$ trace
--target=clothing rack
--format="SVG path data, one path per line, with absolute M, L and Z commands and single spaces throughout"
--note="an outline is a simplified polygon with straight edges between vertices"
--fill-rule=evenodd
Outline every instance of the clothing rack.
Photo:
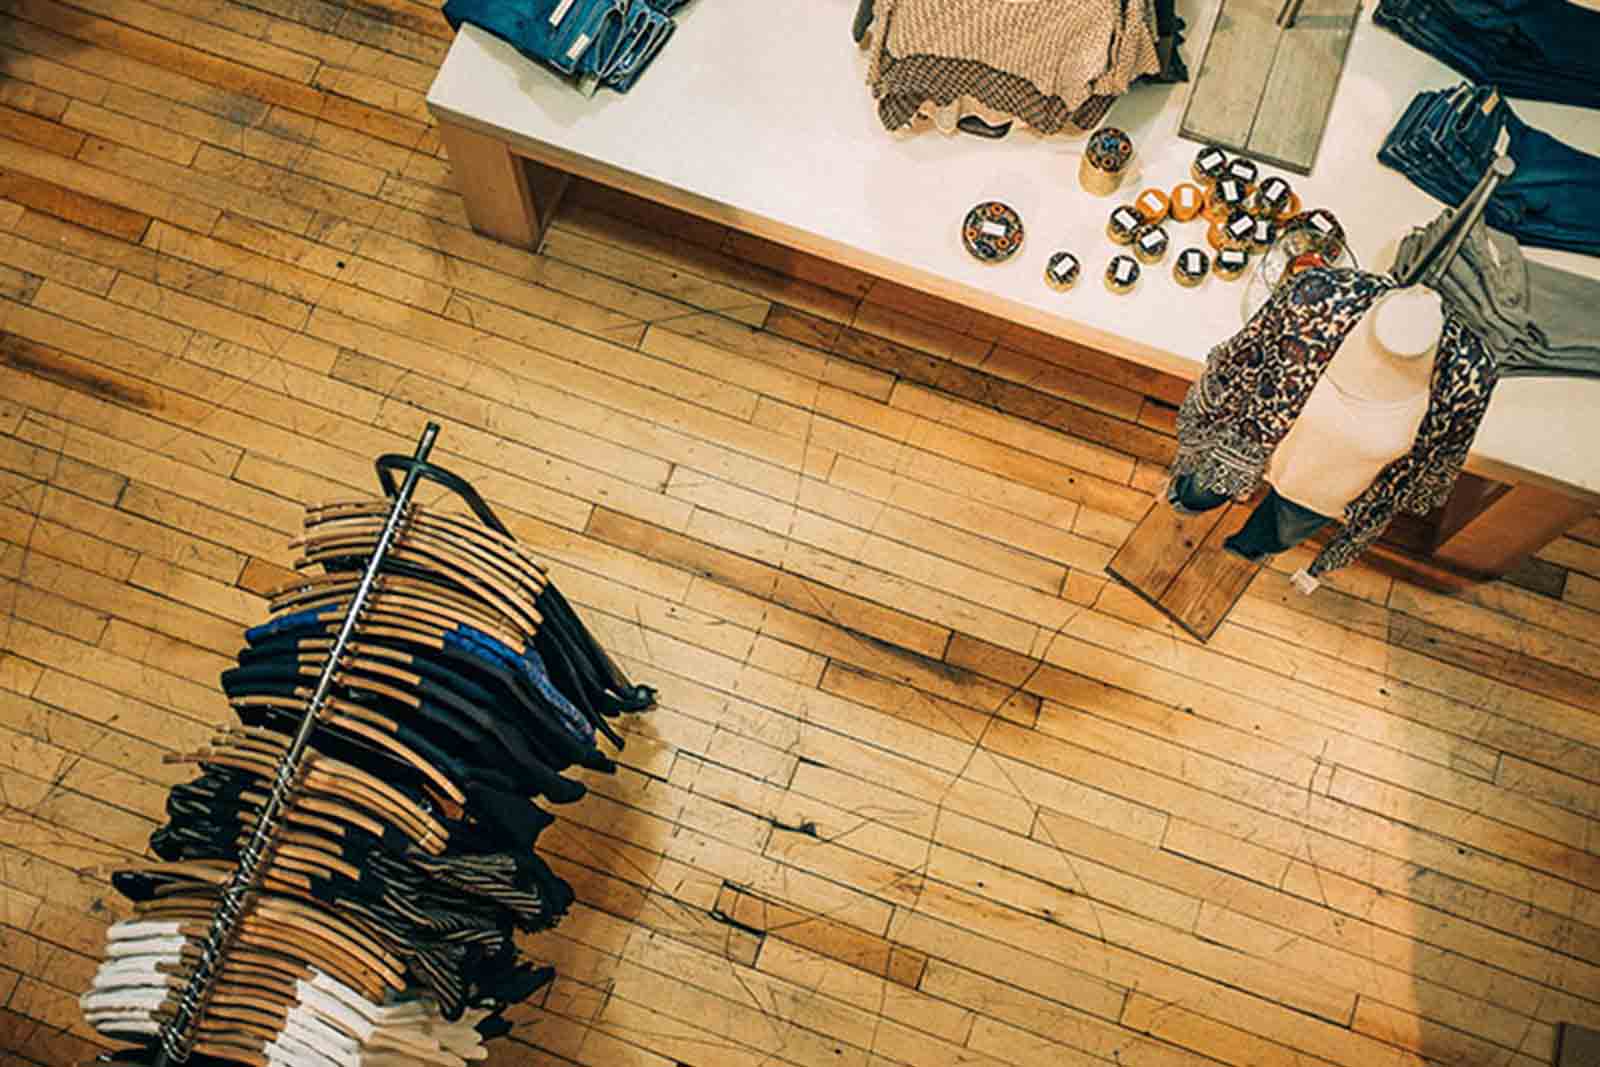
M 297 731 L 278 764 L 269 797 L 248 844 L 241 850 L 239 863 L 223 889 L 200 956 L 188 980 L 173 1018 L 162 1030 L 154 1067 L 169 1067 L 189 1061 L 196 1027 L 204 1014 L 222 963 L 230 948 L 250 895 L 259 887 L 264 860 L 274 846 L 282 816 L 294 798 L 304 764 L 305 753 L 351 637 L 359 621 L 377 575 L 406 516 L 408 506 L 440 429 L 430 420 L 421 435 L 404 479 L 393 495 L 393 502 L 375 548 L 365 567 Z
M 1502 130 L 1495 157 L 1474 189 L 1462 202 L 1450 224 L 1440 231 L 1436 243 L 1422 254 L 1414 265 L 1395 280 L 1403 287 L 1419 284 L 1431 284 L 1442 275 L 1464 242 L 1473 225 L 1479 220 L 1498 185 L 1514 173 L 1516 164 L 1505 152 L 1509 138 L 1506 132 Z

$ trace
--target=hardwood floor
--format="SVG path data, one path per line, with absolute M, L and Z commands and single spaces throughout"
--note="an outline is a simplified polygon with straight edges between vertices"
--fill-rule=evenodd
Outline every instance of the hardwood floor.
M 568 809 L 540 844 L 584 902 L 558 931 L 527 942 L 561 974 L 489 1062 L 597 1067 L 934 1067 L 1061 1064 L 1401 1067 L 1431 1063 L 1531 1067 L 1548 1062 L 1558 1021 L 1600 1022 L 1600 523 L 1593 519 L 1511 580 L 1446 597 L 1358 565 L 1307 600 L 1286 579 L 1307 554 L 1289 553 L 1261 576 L 1208 646 L 1181 635 L 1101 570 L 1160 485 L 1182 384 L 600 189 L 578 187 L 540 256 L 483 240 L 469 232 L 422 97 L 450 36 L 434 5 L 404 0 L 12 0 L 0 14 L 0 762 L 0 1050 L 8 1063 L 68 1064 L 97 1049 L 76 1011 L 109 922 L 128 912 L 107 874 L 139 856 L 182 769 L 162 762 L 231 718 L 215 680 L 287 565 L 302 502 L 375 490 L 372 457 L 408 448 L 427 417 L 445 424 L 436 458 L 470 478 L 509 517 L 632 674 L 661 688 L 661 707 L 631 722 L 621 770 Z

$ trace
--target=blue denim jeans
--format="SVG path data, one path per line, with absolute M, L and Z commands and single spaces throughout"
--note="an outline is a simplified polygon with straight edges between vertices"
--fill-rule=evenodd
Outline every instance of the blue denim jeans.
M 615 91 L 627 92 L 670 38 L 676 26 L 669 13 L 682 5 L 682 0 L 447 0 L 442 12 L 453 27 L 469 22 L 503 39 L 527 55 L 564 75 L 589 76 Z
M 1256 506 L 1242 528 L 1224 541 L 1224 548 L 1247 560 L 1254 562 L 1294 547 L 1315 533 L 1332 520 L 1280 496 L 1274 489 Z M 1230 497 L 1196 486 L 1192 475 L 1180 475 L 1171 480 L 1168 491 L 1168 503 L 1181 515 L 1192 515 L 1215 509 L 1228 502 Z
M 1593 46 L 1600 38 L 1600 14 L 1564 0 L 1380 0 L 1373 20 L 1473 80 L 1500 86 L 1508 95 L 1585 106 L 1600 106 L 1600 57 Z
M 1487 169 L 1502 130 L 1509 136 L 1508 153 L 1516 164 L 1516 172 L 1499 186 L 1484 212 L 1488 223 L 1527 244 L 1600 255 L 1600 214 L 1593 209 L 1600 201 L 1600 158 L 1580 151 L 1521 121 L 1494 87 L 1474 87 L 1464 82 L 1453 89 L 1418 94 L 1380 148 L 1379 160 L 1403 173 L 1418 187 L 1450 205 L 1459 205 Z

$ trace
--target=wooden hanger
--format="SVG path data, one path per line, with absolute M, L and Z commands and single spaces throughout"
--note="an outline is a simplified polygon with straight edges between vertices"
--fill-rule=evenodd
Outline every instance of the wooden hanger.
M 497 546 L 479 541 L 455 530 L 422 520 L 409 524 L 400 535 L 400 540 L 409 547 L 426 544 L 465 565 L 475 564 L 502 578 L 525 596 L 536 599 L 548 583 L 543 573 L 529 568 L 518 555 L 501 551 Z M 306 523 L 306 536 L 290 545 L 294 547 L 320 540 L 374 544 L 385 523 L 383 519 L 350 516 Z
M 411 510 L 413 520 L 452 528 L 466 535 L 495 546 L 498 550 L 515 556 L 542 575 L 549 573 L 546 564 L 520 541 L 500 533 L 472 517 L 465 514 L 413 504 Z M 306 522 L 310 523 L 328 518 L 340 518 L 355 515 L 366 517 L 387 515 L 391 503 L 385 498 L 368 498 L 359 500 L 341 500 L 315 506 L 308 506 Z

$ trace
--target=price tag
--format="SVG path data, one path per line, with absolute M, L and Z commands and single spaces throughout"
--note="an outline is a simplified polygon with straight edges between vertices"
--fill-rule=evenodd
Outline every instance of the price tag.
M 998 222 L 986 220 L 980 223 L 980 231 L 987 236 L 996 237 L 1004 237 L 1007 233 L 1007 227 L 1003 224 Z
M 1117 265 L 1115 271 L 1115 280 L 1121 283 L 1125 283 L 1131 280 L 1133 265 L 1130 261 L 1123 259 Z
M 1165 240 L 1164 236 L 1158 231 L 1149 231 L 1142 236 L 1139 242 L 1141 247 L 1146 251 L 1152 252 L 1159 248 L 1164 244 Z
M 1220 194 L 1224 202 L 1235 203 L 1243 199 L 1243 190 L 1236 181 L 1230 179 L 1221 183 Z
M 1113 215 L 1113 220 L 1121 226 L 1130 228 L 1136 225 L 1139 220 L 1137 216 L 1126 208 L 1118 208 Z
M 575 0 L 561 0 L 557 7 L 553 10 L 548 20 L 549 25 L 553 26 L 557 26 L 562 22 L 573 6 Z
M 1252 231 L 1255 222 L 1247 216 L 1241 216 L 1231 220 L 1227 227 L 1228 235 L 1238 238 L 1249 235 Z
M 1204 151 L 1199 158 L 1199 163 L 1202 168 L 1207 169 L 1220 165 L 1225 159 L 1224 154 L 1215 148 Z
M 591 37 L 585 33 L 578 36 L 566 53 L 567 60 L 577 60 L 583 53 L 589 45 L 591 41 Z
M 1191 274 L 1199 273 L 1203 268 L 1204 261 L 1200 253 L 1194 250 L 1190 250 L 1184 254 L 1183 261 L 1184 269 Z
M 1312 215 L 1310 221 L 1312 226 L 1324 234 L 1331 234 L 1333 228 L 1331 221 L 1323 214 L 1319 212 Z
M 1154 191 L 1148 191 L 1141 198 L 1141 204 L 1152 213 L 1159 214 L 1163 206 L 1160 195 Z
M 1065 281 L 1069 278 L 1076 267 L 1075 261 L 1069 256 L 1064 256 L 1050 268 L 1052 275 L 1059 281 Z
M 1219 264 L 1232 268 L 1236 267 L 1241 268 L 1247 264 L 1248 260 L 1244 253 L 1236 249 L 1228 249 L 1219 253 L 1218 260 Z

